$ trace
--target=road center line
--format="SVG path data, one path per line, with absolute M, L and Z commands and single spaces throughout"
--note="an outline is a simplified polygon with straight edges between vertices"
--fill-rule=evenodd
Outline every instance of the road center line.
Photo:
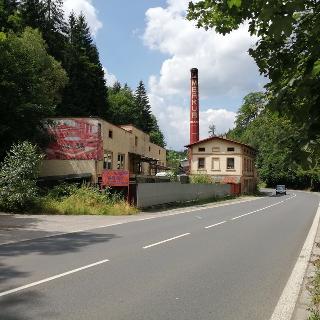
M 232 220 L 236 220 L 242 218 L 242 217 L 250 215 L 256 213 L 260 211 L 262 211 L 274 206 L 278 205 L 295 197 L 296 197 L 295 193 L 293 196 L 289 198 L 273 204 L 256 210 L 240 215 L 231 219 Z
M 108 259 L 104 259 L 104 260 L 99 261 L 82 267 L 68 271 L 68 272 L 63 273 L 35 282 L 22 286 L 9 290 L 2 292 L 0 292 L 0 297 L 4 296 L 21 291 L 38 285 L 55 280 L 59 278 L 64 277 L 71 274 L 90 268 L 94 267 L 101 264 L 105 263 L 109 261 Z
M 223 221 L 212 225 L 210 225 L 204 228 L 207 229 L 223 224 L 227 222 L 228 221 Z
M 190 235 L 190 233 L 184 233 L 186 234 L 182 234 L 168 239 L 155 243 L 148 245 L 143 247 L 143 249 L 147 249 L 161 244 L 177 239 L 185 236 Z

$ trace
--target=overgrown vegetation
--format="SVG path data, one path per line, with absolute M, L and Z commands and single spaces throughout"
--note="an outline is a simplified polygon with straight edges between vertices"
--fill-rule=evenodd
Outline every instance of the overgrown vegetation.
M 28 142 L 22 142 L 12 146 L 0 167 L 0 210 L 8 212 L 29 212 L 47 214 L 68 214 L 77 215 L 81 214 L 102 215 L 125 215 L 137 213 L 137 209 L 129 205 L 120 194 L 112 193 L 108 190 L 101 191 L 96 187 L 85 185 L 68 184 L 64 183 L 46 191 L 40 190 L 37 186 L 37 180 L 40 166 L 43 156 L 40 152 L 38 147 Z
M 131 206 L 118 194 L 111 194 L 109 190 L 102 192 L 96 188 L 91 186 L 83 185 L 79 187 L 76 185 L 70 185 L 64 184 L 54 188 L 45 196 L 40 199 L 37 204 L 36 210 L 42 213 L 53 214 L 76 215 L 128 215 L 138 213 L 137 209 Z
M 24 142 L 22 143 L 14 144 L 11 148 L 0 167 L 0 209 L 7 211 L 20 211 L 29 210 L 33 208 L 37 200 L 38 192 L 36 181 L 40 164 L 43 157 L 36 146 L 28 142 Z
M 308 289 L 310 293 L 311 297 L 311 305 L 309 309 L 310 313 L 308 320 L 320 320 L 320 260 L 318 257 L 318 259 L 313 262 L 313 263 L 315 267 L 315 273 L 313 278 L 309 284 L 308 285 Z
M 191 175 L 190 178 L 190 182 L 194 184 L 213 184 L 214 182 L 211 176 L 206 174 L 197 174 L 195 175 Z

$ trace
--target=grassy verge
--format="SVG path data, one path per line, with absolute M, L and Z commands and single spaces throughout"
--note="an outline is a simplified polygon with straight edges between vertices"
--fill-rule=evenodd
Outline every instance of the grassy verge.
M 308 320 L 320 320 L 320 257 L 318 257 L 313 263 L 315 268 L 315 272 L 314 276 L 308 285 L 308 289 L 310 293 L 311 297 L 311 305 L 309 309 L 310 313 Z M 320 243 L 317 243 L 318 248 L 319 247 Z
M 232 195 L 228 196 L 222 197 L 213 197 L 205 199 L 201 199 L 179 202 L 174 202 L 166 204 L 158 205 L 142 209 L 146 212 L 164 211 L 170 209 L 182 208 L 187 207 L 198 205 L 210 204 L 211 203 L 221 202 L 234 199 L 239 198 L 239 197 Z
M 65 186 L 55 188 L 49 192 L 46 196 L 41 197 L 38 201 L 34 210 L 39 213 L 49 214 L 72 215 L 130 215 L 138 213 L 138 210 L 134 207 L 130 206 L 126 201 L 116 194 L 111 194 L 107 192 L 102 193 L 96 188 L 88 186 L 81 186 L 80 188 L 73 185 Z

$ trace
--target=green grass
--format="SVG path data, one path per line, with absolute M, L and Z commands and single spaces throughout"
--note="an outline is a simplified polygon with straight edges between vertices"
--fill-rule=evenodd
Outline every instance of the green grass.
M 309 309 L 308 310 L 310 311 L 310 315 L 307 320 L 320 320 L 320 258 L 316 259 L 313 263 L 315 267 L 315 272 L 314 276 L 310 282 L 308 286 L 308 289 L 311 295 L 311 305 Z M 319 246 L 319 244 L 316 245 Z
M 107 192 L 103 193 L 97 189 L 93 187 L 83 185 L 80 187 L 70 187 L 64 189 L 60 187 L 56 189 L 51 190 L 47 195 L 40 198 L 36 206 L 36 211 L 46 214 L 75 215 L 130 215 L 138 213 L 138 211 L 135 207 L 131 206 L 123 199 L 118 195 L 112 195 Z

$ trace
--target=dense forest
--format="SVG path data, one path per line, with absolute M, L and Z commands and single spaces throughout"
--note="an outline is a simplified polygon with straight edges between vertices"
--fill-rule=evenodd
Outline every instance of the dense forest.
M 47 117 L 54 116 L 96 116 L 116 124 L 131 123 L 151 135 L 151 141 L 162 146 L 165 145 L 164 137 L 153 114 L 143 82 L 139 83 L 135 92 L 126 85 L 122 86 L 118 82 L 111 88 L 107 84 L 97 48 L 94 42 L 84 15 L 76 16 L 73 12 L 66 20 L 63 10 L 63 0 L 0 0 L 0 148 L 0 160 L 13 143 L 24 140 L 43 146 L 47 143 L 47 138 L 42 127 L 42 120 Z

